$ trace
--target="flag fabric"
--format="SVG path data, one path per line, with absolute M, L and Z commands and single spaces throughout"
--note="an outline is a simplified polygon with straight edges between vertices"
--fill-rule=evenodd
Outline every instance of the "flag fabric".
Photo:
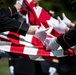
M 45 47 L 41 41 L 32 35 L 28 35 L 28 33 L 25 37 L 15 33 L 7 31 L 7 32 L 0 33 L 0 49 L 7 52 L 11 52 L 20 54 L 29 55 L 28 57 L 33 60 L 46 60 L 44 59 L 48 60 L 49 58 L 49 60 L 56 57 L 55 56 L 53 53 L 54 52 L 46 51 Z M 47 38 L 51 37 L 53 36 L 47 36 Z
M 29 22 L 31 25 L 36 25 L 46 27 L 44 28 L 52 27 L 52 24 L 57 24 L 58 25 L 59 24 L 58 20 L 57 20 L 54 18 L 49 14 L 48 13 L 48 12 L 44 10 L 41 6 L 37 6 L 35 7 L 33 2 L 31 1 L 33 0 L 24 0 L 24 3 L 26 7 L 27 5 L 26 9 L 25 7 L 21 9 L 21 13 L 24 15 L 26 15 L 26 12 L 28 12 L 28 16 Z M 59 33 L 55 30 L 53 29 L 51 32 L 51 34 L 57 37 L 61 34 Z
M 44 44 L 38 39 L 33 35 L 26 34 L 26 36 L 23 36 L 9 31 L 5 31 L 7 32 L 0 33 L 0 49 L 7 52 L 17 53 L 26 56 L 24 57 L 28 56 L 29 59 L 36 60 L 40 60 L 38 61 L 43 60 L 52 60 L 52 59 L 57 57 L 58 54 L 56 52 L 46 51 Z M 51 14 L 50 16 L 42 7 L 38 6 L 38 8 L 36 11 L 34 5 L 32 1 L 33 0 L 24 0 L 24 5 L 25 3 L 26 8 L 22 8 L 21 11 L 22 14 L 25 15 L 26 15 L 26 12 L 28 12 L 28 16 L 29 22 L 31 25 L 35 25 L 42 26 L 46 28 L 51 27 L 51 21 L 53 22 L 57 22 L 57 20 L 52 20 Z M 52 28 L 51 32 L 52 34 L 53 35 L 56 37 L 60 35 L 59 33 L 58 33 Z M 48 32 L 46 38 L 51 38 L 54 36 L 49 35 L 48 36 Z M 62 52 L 61 55 L 63 55 Z

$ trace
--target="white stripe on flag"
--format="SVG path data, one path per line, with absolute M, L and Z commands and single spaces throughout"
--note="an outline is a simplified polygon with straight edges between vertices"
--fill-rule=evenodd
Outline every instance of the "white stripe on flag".
M 0 34 L 0 38 L 3 38 L 9 40 L 7 36 L 9 32 L 10 31 L 5 31 L 7 32 L 1 32 Z
M 0 49 L 4 51 L 10 52 L 11 42 L 8 42 L 0 41 Z
M 35 55 L 37 55 L 38 49 L 37 48 L 25 47 L 24 50 L 23 54 Z

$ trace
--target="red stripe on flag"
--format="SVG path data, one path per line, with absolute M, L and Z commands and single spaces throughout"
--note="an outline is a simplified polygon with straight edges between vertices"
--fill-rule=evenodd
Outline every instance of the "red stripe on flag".
M 50 20 L 51 16 L 52 15 L 49 15 L 43 8 L 39 17 L 40 22 L 44 25 L 45 28 L 48 28 L 50 26 L 47 24 L 47 20 Z
M 7 34 L 8 39 L 12 42 L 10 49 L 11 52 L 19 53 L 23 53 L 24 49 L 24 45 L 20 45 L 19 43 L 19 39 L 20 35 L 12 32 L 9 32 L 8 36 Z
M 19 45 L 11 44 L 10 52 L 23 54 L 24 49 L 24 45 Z
M 32 41 L 33 45 L 38 48 L 38 50 L 37 55 L 42 56 L 49 56 L 50 54 L 50 52 L 45 50 L 45 48 L 42 42 L 38 39 L 34 37 L 33 36 Z
M 0 41 L 9 42 L 11 41 L 7 39 L 5 39 L 0 37 Z
M 56 31 L 53 29 L 51 33 L 53 35 L 56 37 L 60 36 L 62 34 L 60 34 Z
M 38 48 L 44 48 L 44 46 L 42 42 L 40 40 L 33 36 L 32 39 L 32 41 L 31 41 L 34 46 Z
M 24 0 L 25 5 L 27 5 L 27 7 L 29 15 L 28 14 L 30 23 L 31 24 L 35 25 L 35 24 L 40 26 L 41 25 L 39 20 L 33 8 L 34 4 L 33 2 L 28 3 L 27 0 Z M 33 19 L 33 21 L 31 21 L 31 16 Z
M 37 55 L 40 56 L 50 56 L 50 52 L 49 51 L 45 51 L 45 49 L 38 49 Z
M 19 44 L 19 37 L 20 35 L 13 32 L 9 32 L 7 36 L 8 39 L 11 40 L 12 43 Z

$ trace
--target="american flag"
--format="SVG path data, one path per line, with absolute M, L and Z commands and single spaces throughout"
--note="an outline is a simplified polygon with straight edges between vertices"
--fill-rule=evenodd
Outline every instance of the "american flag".
M 59 51 L 59 50 L 55 52 L 47 51 L 46 50 L 44 44 L 38 39 L 33 35 L 26 34 L 26 36 L 23 36 L 9 31 L 5 31 L 7 32 L 0 33 L 0 49 L 7 52 L 17 53 L 19 54 L 26 55 L 30 58 L 28 59 L 36 60 L 40 60 L 38 61 L 43 60 L 52 60 L 52 59 L 57 57 L 58 53 L 59 54 L 63 55 L 62 51 Z M 34 4 L 33 4 L 32 0 L 24 0 L 25 7 L 21 9 L 20 13 L 23 13 L 21 14 L 26 15 L 26 12 L 28 12 L 29 21 L 31 25 L 35 25 L 42 26 L 46 28 L 51 27 L 51 22 L 57 22 L 57 21 L 56 19 L 52 19 L 51 15 L 46 12 L 42 7 L 38 6 L 38 10 L 35 10 Z M 51 34 L 55 36 L 56 37 L 59 35 L 61 35 L 52 28 Z M 46 38 L 52 38 L 52 36 L 47 34 Z

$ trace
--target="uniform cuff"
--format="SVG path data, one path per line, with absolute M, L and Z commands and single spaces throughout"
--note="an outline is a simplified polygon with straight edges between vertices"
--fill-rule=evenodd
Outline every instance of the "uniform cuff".
M 58 37 L 57 40 L 59 44 L 60 44 L 63 49 L 63 50 L 67 50 L 69 47 L 66 43 L 63 38 L 64 35 L 62 35 Z
M 29 28 L 29 26 L 25 24 L 22 24 L 22 25 L 19 30 L 18 33 L 24 36 L 25 36 Z

